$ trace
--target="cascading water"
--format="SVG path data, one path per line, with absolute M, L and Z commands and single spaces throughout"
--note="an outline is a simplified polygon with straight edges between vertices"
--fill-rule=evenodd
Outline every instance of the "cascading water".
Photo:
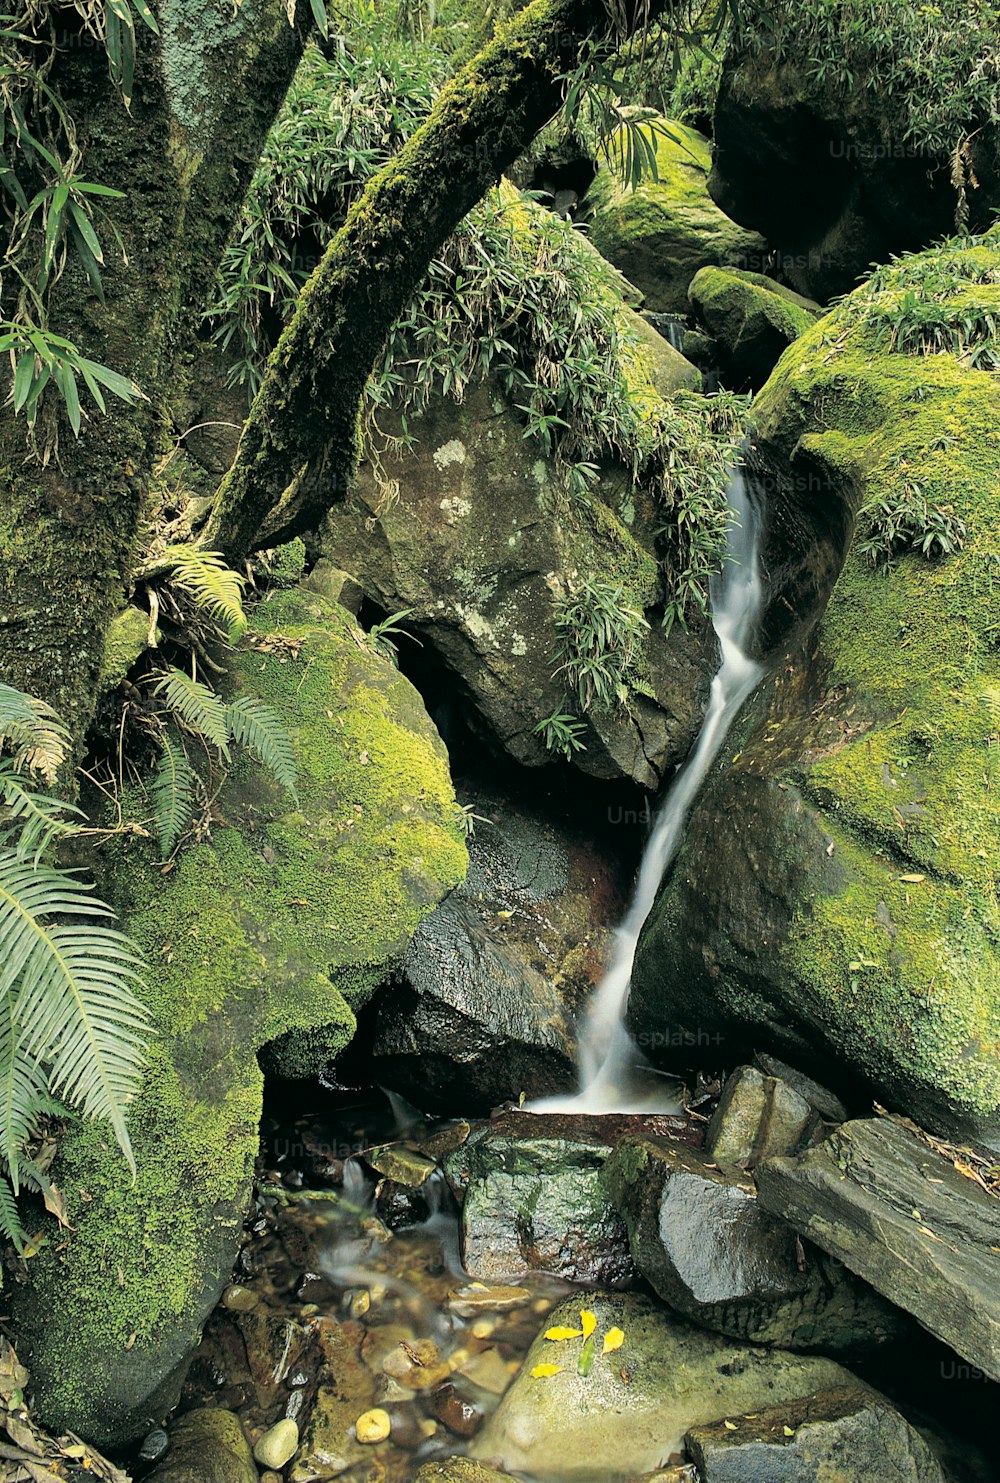
M 763 673 L 763 666 L 747 652 L 761 612 L 763 593 L 758 564 L 758 519 L 743 470 L 736 470 L 731 479 L 728 494 L 732 515 L 728 529 L 726 559 L 711 589 L 712 622 L 721 648 L 721 663 L 712 683 L 709 701 L 699 738 L 666 794 L 644 854 L 631 906 L 615 937 L 611 961 L 591 1003 L 579 1040 L 580 1091 L 574 1098 L 553 1098 L 534 1104 L 532 1110 L 594 1113 L 677 1110 L 677 1103 L 665 1081 L 647 1064 L 625 1027 L 624 1019 L 638 939 L 664 876 L 677 851 L 688 813 L 739 709 Z

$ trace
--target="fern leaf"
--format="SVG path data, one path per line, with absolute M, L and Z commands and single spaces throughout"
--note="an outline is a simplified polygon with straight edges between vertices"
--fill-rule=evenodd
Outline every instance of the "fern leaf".
M 139 1080 L 148 1028 L 148 1014 L 130 989 L 141 963 L 129 938 L 102 924 L 114 918 L 111 909 L 66 871 L 25 861 L 13 848 L 0 851 L 0 997 L 13 999 L 11 1015 L 21 1053 L 49 1065 L 49 1089 L 90 1116 L 108 1120 L 132 1170 L 135 1166 L 125 1122 L 125 1107 Z
M 47 1078 L 38 1061 L 24 1054 L 19 1044 L 11 1010 L 11 999 L 5 998 L 0 1005 L 0 1155 L 5 1163 L 15 1198 L 19 1194 L 22 1172 L 21 1164 L 26 1145 L 34 1132 L 40 1112 L 48 1109 Z
M 70 733 L 46 703 L 5 684 L 0 684 L 0 745 L 6 742 L 12 749 L 15 767 L 39 773 L 47 782 L 53 782 L 70 749 Z
M 161 740 L 161 753 L 149 790 L 154 809 L 155 823 L 160 850 L 164 858 L 168 858 L 190 822 L 193 811 L 196 778 L 193 768 L 181 743 L 165 732 Z
M 246 629 L 247 622 L 242 603 L 245 579 L 229 567 L 219 553 L 201 550 L 195 546 L 179 545 L 170 547 L 165 551 L 165 559 L 172 562 L 174 569 L 172 579 L 176 585 L 187 591 L 198 606 L 205 611 L 225 629 L 230 643 L 236 642 Z
M 262 765 L 266 767 L 297 803 L 298 797 L 296 789 L 297 773 L 292 740 L 276 712 L 266 704 L 255 697 L 240 696 L 226 708 L 226 721 L 233 739 L 253 752 Z
M 191 730 L 202 735 L 215 746 L 225 759 L 229 759 L 229 731 L 226 720 L 226 708 L 223 700 L 204 684 L 173 667 L 155 687 L 155 691 Z
M 19 1255 L 23 1252 L 26 1238 L 11 1186 L 4 1174 L 0 1171 L 0 1232 L 11 1241 Z
M 0 816 L 0 837 L 13 827 L 17 830 L 15 847 L 21 855 L 33 854 L 36 861 L 56 838 L 62 838 L 77 832 L 79 826 L 65 815 L 84 817 L 81 810 L 58 799 L 36 792 L 10 764 L 0 761 L 0 800 L 6 811 L 6 817 Z

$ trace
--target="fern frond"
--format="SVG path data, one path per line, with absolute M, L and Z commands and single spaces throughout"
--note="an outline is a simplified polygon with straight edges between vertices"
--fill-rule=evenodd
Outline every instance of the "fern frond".
M 164 858 L 168 858 L 190 822 L 193 812 L 196 776 L 182 744 L 165 731 L 161 739 L 161 754 L 149 788 L 160 850 Z
M 297 803 L 298 797 L 296 789 L 297 773 L 292 740 L 276 712 L 265 703 L 252 696 L 241 696 L 227 706 L 225 714 L 230 733 L 235 741 L 251 750 L 262 765 L 266 767 Z
M 242 603 L 245 579 L 228 567 L 220 553 L 201 550 L 195 546 L 179 545 L 167 548 L 163 558 L 173 563 L 172 581 L 188 592 L 198 607 L 204 610 L 225 629 L 230 643 L 236 642 L 246 629 L 247 622 Z
M 15 1198 L 19 1194 L 22 1175 L 22 1160 L 27 1143 L 34 1133 L 40 1113 L 49 1109 L 46 1074 L 37 1060 L 24 1054 L 18 1042 L 17 1030 L 12 1017 L 10 998 L 5 998 L 0 1004 L 0 1155 L 5 1163 Z
M 226 708 L 223 700 L 206 685 L 173 667 L 154 688 L 154 693 L 163 699 L 167 706 L 174 711 L 191 730 L 202 735 L 215 746 L 225 759 L 229 760 L 229 731 L 226 719 Z
M 0 684 L 0 745 L 7 743 L 11 748 L 15 767 L 39 773 L 47 782 L 53 782 L 68 753 L 71 742 L 68 730 L 45 702 L 5 684 Z
M 26 1238 L 11 1186 L 4 1173 L 0 1171 L 0 1231 L 14 1246 L 19 1255 L 23 1252 Z
M 12 998 L 11 1016 L 21 1054 L 47 1064 L 49 1089 L 90 1116 L 108 1120 L 132 1170 L 135 1166 L 125 1122 L 125 1106 L 138 1085 L 148 1031 L 148 1015 L 131 990 L 141 963 L 129 938 L 101 923 L 113 920 L 113 911 L 66 871 L 26 861 L 15 849 L 0 849 L 0 998 Z
M 16 831 L 15 847 L 22 856 L 33 854 L 36 861 L 56 838 L 63 838 L 76 832 L 80 827 L 66 815 L 84 817 L 82 811 L 60 799 L 36 792 L 7 760 L 0 760 L 0 802 L 7 814 L 0 814 L 0 839 L 14 827 Z

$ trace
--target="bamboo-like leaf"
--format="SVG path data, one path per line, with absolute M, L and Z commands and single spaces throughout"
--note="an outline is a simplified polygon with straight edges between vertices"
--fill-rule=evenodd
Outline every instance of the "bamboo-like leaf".
M 225 627 L 230 642 L 235 642 L 245 630 L 247 621 L 242 606 L 244 579 L 228 567 L 222 557 L 216 552 L 203 551 L 193 546 L 170 546 L 165 553 L 165 558 L 174 564 L 173 581 L 191 594 L 197 604 Z
M 275 711 L 259 699 L 249 696 L 240 696 L 226 708 L 226 720 L 233 739 L 250 750 L 297 802 L 296 780 L 297 774 L 294 750 L 290 736 Z
M 182 744 L 166 731 L 161 739 L 161 754 L 149 790 L 154 809 L 158 841 L 164 858 L 168 858 L 192 818 L 195 789 L 195 774 Z
M 229 730 L 226 718 L 226 708 L 222 699 L 204 684 L 173 667 L 154 688 L 154 692 L 172 709 L 191 730 L 202 735 L 215 746 L 225 759 L 229 759 Z
M 125 1107 L 137 1086 L 149 1031 L 148 1014 L 131 990 L 142 962 L 129 938 L 105 924 L 115 919 L 110 908 L 67 871 L 26 861 L 14 848 L 0 850 L 0 1000 L 12 1001 L 11 1018 L 20 1053 L 48 1065 L 50 1090 L 88 1115 L 109 1121 L 130 1168 L 136 1168 L 125 1122 Z

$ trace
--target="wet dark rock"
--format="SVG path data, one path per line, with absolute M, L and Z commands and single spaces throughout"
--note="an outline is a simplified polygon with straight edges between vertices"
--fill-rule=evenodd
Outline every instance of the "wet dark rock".
M 603 468 L 591 502 L 564 500 L 560 472 L 525 440 L 522 417 L 496 384 L 471 385 L 461 405 L 440 397 L 407 420 L 415 445 L 399 457 L 388 451 L 383 457 L 385 477 L 399 480 L 407 497 L 392 504 L 366 464 L 347 498 L 331 506 L 319 537 L 321 550 L 335 566 L 351 568 L 371 603 L 387 614 L 408 610 L 405 628 L 423 647 L 401 640 L 404 661 L 408 649 L 444 677 L 442 702 L 434 716 L 446 738 L 456 723 L 471 728 L 486 747 L 533 768 L 553 760 L 538 726 L 565 703 L 565 683 L 551 657 L 559 645 L 555 599 L 566 591 L 564 573 L 614 573 L 634 606 L 653 611 L 665 591 L 657 556 L 656 503 L 625 469 Z M 585 773 L 656 789 L 688 749 L 697 731 L 716 652 L 715 636 L 701 620 L 667 632 L 654 616 L 642 642 L 643 691 L 631 693 L 629 707 L 594 708 L 583 718 L 585 750 L 575 752 L 572 765 Z M 662 342 L 657 346 L 658 380 L 699 380 L 699 372 Z M 383 420 L 387 433 L 399 428 L 390 415 Z
M 844 1103 L 831 1091 L 803 1072 L 774 1056 L 759 1051 L 754 1058 L 755 1063 L 766 1076 L 778 1078 L 789 1085 L 827 1121 L 836 1123 L 846 1121 L 849 1115 Z
M 755 1417 L 737 1416 L 690 1430 L 685 1441 L 704 1483 L 889 1483 L 945 1483 L 945 1473 L 923 1439 L 884 1397 L 847 1387 L 766 1410 Z
M 714 116 L 715 150 L 708 187 L 713 199 L 735 221 L 764 234 L 774 251 L 766 264 L 802 293 L 824 300 L 849 290 L 874 261 L 887 262 L 893 255 L 925 246 L 955 232 L 955 198 L 948 157 L 901 145 L 908 133 L 900 102 L 883 89 L 838 79 L 834 68 L 817 69 L 804 41 L 799 50 L 787 46 L 779 62 L 771 51 L 749 56 L 734 46 L 727 53 Z M 999 199 L 997 127 L 969 119 L 971 177 L 979 184 L 968 196 L 972 230 L 986 230 Z
M 462 1214 L 462 1252 L 464 1267 L 473 1277 L 488 1282 L 517 1278 L 532 1270 L 611 1287 L 628 1286 L 636 1277 L 624 1222 L 607 1195 L 601 1176 L 606 1160 L 625 1131 L 635 1127 L 635 1119 L 510 1113 L 474 1130 L 465 1146 L 446 1160 L 449 1177 L 464 1190 Z M 673 1121 L 682 1137 L 692 1137 L 690 1125 L 679 1119 Z
M 321 1380 L 310 1417 L 305 1426 L 301 1448 L 289 1475 L 292 1483 L 313 1483 L 336 1476 L 355 1463 L 365 1462 L 366 1448 L 354 1440 L 351 1429 L 358 1418 L 379 1400 L 379 1381 L 359 1356 L 363 1330 L 355 1323 L 320 1320 L 316 1327 L 323 1358 Z
M 482 1113 L 523 1093 L 532 1098 L 569 1090 L 576 1082 L 574 1015 L 603 972 L 609 934 L 622 909 L 622 894 L 599 841 L 570 829 L 559 820 L 480 792 L 473 797 L 475 812 L 483 817 L 469 843 L 470 865 L 467 879 L 418 929 L 404 957 L 400 973 L 379 992 L 361 1023 L 366 1062 L 376 1080 L 399 1090 L 422 1108 L 451 1111 L 456 1105 Z
M 306 1332 L 301 1325 L 289 1318 L 261 1309 L 240 1313 L 236 1320 L 244 1341 L 249 1369 L 260 1405 L 265 1409 L 272 1404 L 277 1395 L 279 1387 L 302 1356 L 307 1340 Z
M 391 1231 L 426 1220 L 429 1213 L 427 1198 L 422 1191 L 388 1179 L 381 1179 L 376 1187 L 375 1196 L 375 1206 L 378 1216 Z
M 180 1419 L 172 1429 L 170 1453 L 149 1476 L 148 1483 L 257 1483 L 257 1474 L 250 1448 L 237 1416 L 230 1411 L 219 1408 L 202 1408 L 188 1413 Z
M 752 1179 L 735 1171 L 724 1171 L 699 1154 L 649 1136 L 625 1139 L 608 1162 L 605 1174 L 606 1188 L 627 1222 L 632 1256 L 638 1269 L 665 1302 L 692 1320 L 727 1336 L 794 1349 L 822 1348 L 832 1352 L 859 1352 L 897 1336 L 908 1327 L 906 1317 L 818 1249 L 799 1240 L 792 1228 L 760 1207 Z
M 822 1123 L 818 1113 L 792 1086 L 777 1077 L 766 1075 L 755 1067 L 743 1066 L 729 1076 L 706 1134 L 705 1151 L 708 1158 L 723 1165 L 751 1168 L 762 1159 L 774 1155 L 793 1153 L 810 1140 Z
M 796 1157 L 767 1160 L 757 1171 L 759 1198 L 765 1209 L 789 1223 L 859 1275 L 995 1382 L 1000 1374 L 1000 1201 L 905 1127 L 887 1118 L 847 1122 L 821 1143 Z
M 501 1404 L 472 1443 L 472 1456 L 491 1464 L 553 1483 L 629 1478 L 660 1466 L 674 1452 L 681 1456 L 684 1434 L 694 1426 L 851 1383 L 851 1376 L 832 1360 L 736 1344 L 691 1326 L 647 1298 L 631 1294 L 609 1296 L 588 1293 L 586 1305 L 596 1317 L 596 1351 L 589 1375 L 577 1373 L 583 1340 L 548 1341 L 542 1335 L 551 1326 L 579 1327 L 581 1302 L 577 1296 L 553 1309 Z M 625 1335 L 621 1347 L 602 1355 L 603 1336 L 614 1326 Z M 544 1379 L 533 1378 L 530 1371 L 540 1363 L 558 1363 L 562 1371 Z

